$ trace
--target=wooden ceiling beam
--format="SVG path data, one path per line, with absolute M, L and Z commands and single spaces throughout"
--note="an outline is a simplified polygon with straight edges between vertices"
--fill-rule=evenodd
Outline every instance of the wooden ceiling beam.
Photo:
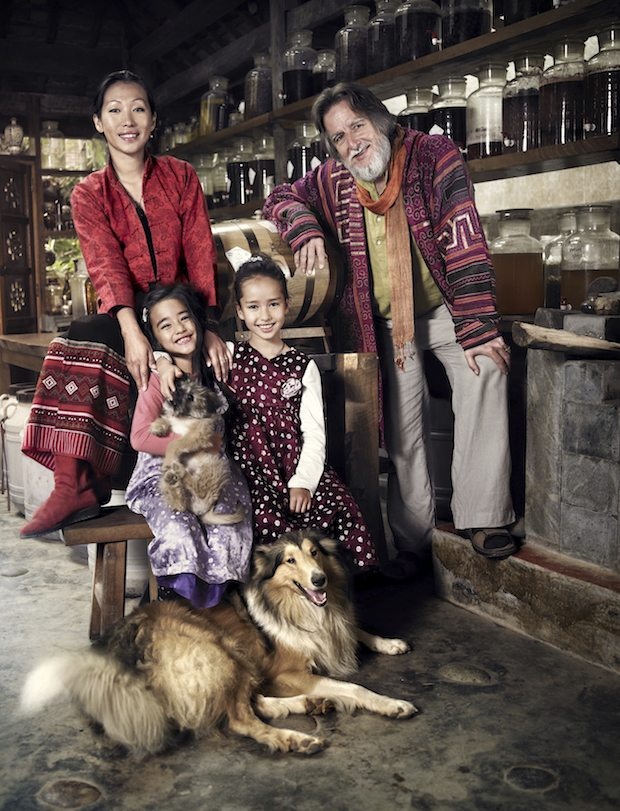
M 152 59 L 157 59 L 214 24 L 220 19 L 245 2 L 245 0 L 228 0 L 224 2 L 207 3 L 203 0 L 194 0 L 173 18 L 165 23 L 142 40 L 131 50 L 131 60 L 139 64 Z

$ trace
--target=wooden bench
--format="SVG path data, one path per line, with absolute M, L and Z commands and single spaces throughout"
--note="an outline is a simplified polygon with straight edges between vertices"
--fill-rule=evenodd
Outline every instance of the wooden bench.
M 63 531 L 64 544 L 69 547 L 85 544 L 96 544 L 96 557 L 93 577 L 91 610 L 89 632 L 90 639 L 96 639 L 107 631 L 112 625 L 123 617 L 125 612 L 125 600 L 127 543 L 129 539 L 152 539 L 153 535 L 148 525 L 143 517 L 132 512 L 125 506 L 104 508 L 98 517 L 66 527 Z M 150 599 L 156 599 L 156 587 L 155 578 L 151 575 L 149 579 Z

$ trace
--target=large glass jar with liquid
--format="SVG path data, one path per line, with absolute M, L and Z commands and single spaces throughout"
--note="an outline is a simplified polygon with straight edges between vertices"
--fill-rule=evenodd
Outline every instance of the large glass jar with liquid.
M 397 9 L 395 14 L 396 28 L 396 48 L 398 63 L 413 60 L 439 50 L 441 33 L 441 7 L 432 0 L 404 0 Z
M 554 53 L 554 63 L 544 71 L 541 80 L 539 101 L 540 121 L 540 141 L 542 146 L 571 143 L 583 139 L 584 93 L 584 46 L 581 40 L 564 39 L 555 46 Z
M 245 120 L 270 112 L 272 108 L 272 73 L 270 55 L 265 52 L 254 54 L 254 67 L 246 74 L 244 82 L 244 95 L 245 103 L 244 116 Z
M 209 90 L 201 96 L 199 134 L 205 136 L 226 128 L 229 123 L 230 114 L 233 110 L 233 105 L 228 92 L 229 79 L 225 77 L 219 76 L 212 76 L 209 81 Z
M 430 134 L 443 134 L 452 139 L 457 145 L 462 153 L 466 153 L 467 119 L 466 78 L 458 76 L 450 76 L 438 83 L 439 95 L 432 104 L 430 109 L 431 123 Z
M 430 109 L 433 99 L 432 87 L 415 87 L 406 91 L 407 106 L 397 115 L 397 122 L 402 126 L 428 133 L 431 126 L 431 116 Z
M 495 212 L 499 215 L 498 229 L 499 235 L 489 246 L 496 277 L 497 311 L 504 315 L 513 314 L 534 314 L 537 308 L 543 306 L 544 300 L 543 250 L 540 241 L 531 236 L 530 209 L 508 209 Z
M 591 293 L 591 285 L 602 277 L 610 277 L 618 284 L 618 276 L 620 236 L 610 229 L 611 206 L 603 205 L 588 205 L 576 208 L 576 231 L 567 237 L 562 247 L 561 286 L 561 301 L 573 309 L 580 309 L 581 305 Z
M 553 0 L 502 0 L 504 24 L 508 25 L 523 20 L 552 9 L 554 5 Z
M 545 245 L 543 254 L 544 272 L 544 307 L 558 309 L 561 305 L 561 276 L 562 250 L 565 240 L 576 231 L 576 218 L 575 211 L 569 210 L 559 214 L 558 223 L 559 234 L 552 239 Z
M 262 200 L 268 196 L 274 188 L 275 164 L 274 137 L 269 135 L 260 135 L 254 139 L 254 157 L 251 163 L 248 175 L 250 186 L 250 199 L 255 200 Z
M 213 169 L 212 173 L 213 183 L 213 208 L 225 207 L 229 205 L 229 182 L 227 170 L 227 164 L 229 160 L 233 155 L 233 149 L 226 147 L 221 149 L 213 155 Z
M 42 123 L 42 130 L 40 135 L 41 169 L 59 169 L 64 168 L 65 158 L 64 136 L 58 127 L 58 121 L 44 120 Z
M 395 47 L 396 43 L 395 34 L 395 10 L 398 0 L 376 0 L 376 15 L 369 20 L 367 31 L 367 70 L 368 74 L 378 73 L 391 67 L 397 63 Z
M 493 5 L 492 0 L 442 0 L 442 45 L 443 49 L 491 31 L 493 12 Z
M 303 122 L 296 125 L 294 138 L 290 143 L 287 150 L 287 160 L 286 169 L 288 182 L 291 183 L 301 178 L 312 168 L 313 148 L 313 140 L 317 134 L 316 128 L 310 122 Z
M 501 154 L 503 143 L 502 121 L 503 91 L 506 81 L 506 67 L 502 64 L 488 64 L 476 73 L 479 84 L 478 89 L 471 93 L 467 100 L 467 154 L 469 160 L 497 155 Z
M 254 148 L 253 139 L 246 137 L 239 137 L 234 140 L 232 151 L 233 153 L 228 160 L 226 169 L 229 183 L 229 206 L 245 205 L 252 197 L 252 191 L 249 174 L 254 156 Z
M 610 135 L 618 131 L 620 119 L 619 86 L 620 80 L 620 21 L 617 21 L 597 34 L 599 45 L 599 52 L 588 59 L 585 65 L 584 95 L 585 101 L 584 128 L 586 137 Z
M 367 75 L 367 29 L 369 18 L 369 10 L 366 6 L 356 5 L 351 5 L 346 7 L 344 11 L 345 25 L 336 32 L 334 46 L 336 54 L 336 71 L 337 81 L 352 81 Z
M 289 36 L 283 58 L 283 91 L 285 99 L 285 104 L 290 104 L 313 95 L 313 69 L 317 56 L 316 52 L 312 47 L 312 30 L 303 29 L 293 33 Z
M 503 91 L 503 153 L 525 152 L 539 146 L 539 93 L 544 61 L 544 56 L 540 54 L 527 53 L 515 60 L 515 77 L 506 84 Z
M 334 49 L 322 49 L 317 52 L 317 58 L 312 72 L 313 76 L 313 92 L 317 94 L 323 91 L 325 88 L 334 86 L 336 82 L 336 55 Z

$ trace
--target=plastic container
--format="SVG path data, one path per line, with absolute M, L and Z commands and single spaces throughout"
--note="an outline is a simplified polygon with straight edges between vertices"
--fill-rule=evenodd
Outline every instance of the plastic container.
M 491 0 L 442 0 L 442 45 L 443 49 L 467 40 L 491 32 L 493 13 L 493 4 Z
M 496 276 L 496 292 L 498 312 L 504 315 L 512 314 L 527 315 L 533 314 L 544 302 L 543 266 L 542 245 L 538 240 L 531 236 L 530 209 L 509 209 L 497 211 L 499 236 L 491 242 L 489 247 Z
M 367 72 L 371 74 L 378 73 L 395 65 L 397 61 L 395 46 L 396 42 L 395 33 L 395 9 L 397 5 L 397 0 L 376 0 L 376 15 L 370 19 L 367 29 Z
M 503 91 L 503 106 L 502 110 L 503 128 L 503 153 L 524 152 L 538 147 L 540 139 L 539 104 L 539 95 L 544 59 L 542 54 L 527 53 L 515 60 L 515 77 L 506 84 Z
M 618 284 L 618 275 L 620 236 L 610 229 L 611 206 L 601 205 L 588 205 L 576 208 L 576 231 L 567 237 L 562 246 L 561 287 L 562 304 L 574 309 L 580 309 L 582 304 L 591 293 L 590 286 L 600 277 L 609 277 Z
M 241 137 L 235 139 L 231 156 L 228 161 L 226 166 L 229 185 L 229 195 L 228 206 L 244 205 L 252 199 L 252 186 L 249 175 L 254 156 L 254 145 L 252 138 Z
M 507 25 L 523 20 L 552 9 L 554 5 L 553 0 L 502 0 L 502 5 L 504 24 Z
M 598 33 L 599 52 L 586 61 L 585 68 L 584 93 L 585 102 L 584 119 L 585 137 L 610 135 L 618 131 L 620 115 L 619 94 L 620 68 L 620 20 L 611 25 Z
M 219 76 L 212 76 L 209 81 L 209 90 L 201 96 L 199 133 L 202 137 L 226 128 L 229 123 L 229 117 L 233 107 L 228 91 L 229 80 L 225 77 Z
M 24 429 L 29 417 L 35 390 L 35 387 L 22 387 L 4 401 L 1 411 L 4 431 L 4 445 L 6 456 L 6 465 L 10 503 L 13 512 L 24 513 L 25 503 L 25 481 L 23 461 L 25 458 L 21 451 Z
M 42 123 L 42 130 L 40 136 L 41 169 L 59 169 L 64 168 L 65 156 L 65 141 L 63 133 L 59 130 L 57 121 L 45 120 Z
M 396 11 L 395 17 L 396 39 L 396 50 L 398 63 L 416 59 L 425 55 L 438 51 L 440 47 L 441 27 L 442 22 L 440 6 L 431 0 L 404 0 Z
M 313 156 L 313 140 L 317 134 L 316 128 L 310 123 L 304 122 L 297 125 L 295 129 L 295 136 L 293 140 L 289 145 L 287 151 L 287 160 L 286 169 L 288 182 L 291 183 L 303 177 L 312 167 L 311 163 Z
M 430 111 L 431 123 L 430 134 L 444 134 L 455 142 L 463 153 L 466 153 L 467 119 L 466 79 L 459 76 L 449 76 L 438 84 L 439 95 L 432 104 Z
M 581 140 L 583 136 L 584 96 L 584 63 L 583 59 L 584 45 L 580 40 L 565 39 L 558 43 L 554 51 L 554 63 L 544 71 L 541 81 L 539 98 L 541 146 L 564 144 Z
M 270 112 L 272 108 L 272 73 L 270 55 L 265 52 L 254 54 L 254 67 L 246 74 L 244 84 L 244 95 L 245 103 L 244 116 L 246 120 Z
M 558 309 L 561 305 L 561 277 L 562 247 L 567 238 L 576 231 L 576 218 L 575 211 L 569 210 L 560 214 L 558 219 L 559 234 L 550 240 L 544 247 L 543 257 L 544 269 L 544 283 L 545 287 L 544 298 L 544 307 Z
M 316 95 L 326 88 L 334 86 L 336 82 L 336 55 L 334 49 L 323 49 L 318 52 L 316 61 L 312 71 L 313 77 L 313 91 Z
M 336 53 L 336 71 L 337 81 L 352 81 L 367 75 L 367 28 L 369 20 L 369 8 L 359 5 L 346 6 L 344 13 L 345 24 L 335 35 L 334 49 Z
M 402 126 L 424 132 L 428 132 L 432 125 L 430 109 L 433 99 L 432 87 L 415 87 L 406 91 L 407 106 L 397 115 L 397 122 Z
M 503 125 L 502 120 L 503 92 L 506 81 L 506 65 L 490 63 L 476 73 L 479 84 L 478 89 L 471 93 L 467 100 L 467 154 L 469 160 L 497 155 L 501 154 L 503 143 Z
M 290 104 L 313 95 L 313 70 L 317 57 L 316 51 L 312 47 L 312 31 L 303 29 L 290 35 L 283 57 L 283 89 L 285 104 Z

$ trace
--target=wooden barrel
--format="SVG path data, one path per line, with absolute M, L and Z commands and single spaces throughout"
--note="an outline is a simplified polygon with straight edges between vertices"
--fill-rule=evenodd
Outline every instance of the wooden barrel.
M 320 323 L 324 319 L 335 302 L 342 281 L 341 266 L 336 252 L 328 245 L 328 260 L 322 270 L 317 268 L 313 276 L 296 273 L 292 252 L 278 234 L 274 225 L 267 220 L 239 219 L 213 224 L 212 229 L 217 251 L 218 299 L 222 312 L 222 320 L 235 319 L 235 306 L 233 289 L 235 269 L 227 257 L 227 253 L 236 247 L 252 253 L 261 252 L 268 254 L 282 269 L 286 277 L 289 296 L 289 310 L 285 324 L 288 328 Z

